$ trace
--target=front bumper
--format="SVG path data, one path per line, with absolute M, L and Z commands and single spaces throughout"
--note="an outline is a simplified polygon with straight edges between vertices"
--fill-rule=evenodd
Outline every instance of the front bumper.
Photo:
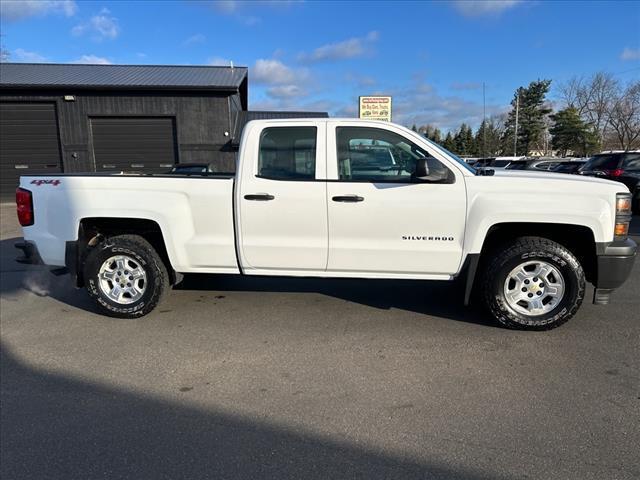
M 627 239 L 623 241 L 600 243 L 596 244 L 597 264 L 597 277 L 594 283 L 595 287 L 593 303 L 598 304 L 608 304 L 610 299 L 611 292 L 622 285 L 626 281 L 630 274 L 636 257 L 637 249 L 637 244 L 631 239 Z

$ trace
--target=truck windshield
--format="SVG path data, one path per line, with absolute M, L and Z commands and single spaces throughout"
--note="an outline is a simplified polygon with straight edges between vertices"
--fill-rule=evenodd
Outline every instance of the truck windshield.
M 475 174 L 477 173 L 476 169 L 469 165 L 469 164 L 459 157 L 438 144 L 430 140 L 431 139 L 423 138 L 426 142 L 435 147 L 446 154 L 452 158 L 466 169 L 471 172 Z

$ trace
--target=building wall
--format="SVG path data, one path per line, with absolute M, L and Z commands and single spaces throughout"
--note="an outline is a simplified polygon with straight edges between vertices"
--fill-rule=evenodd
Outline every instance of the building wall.
M 178 158 L 179 163 L 200 162 L 211 162 L 218 171 L 230 172 L 235 170 L 235 153 L 231 150 L 230 135 L 233 129 L 231 110 L 237 108 L 237 100 L 231 99 L 232 93 L 202 92 L 185 93 L 159 92 L 94 92 L 72 91 L 51 91 L 28 94 L 19 91 L 9 92 L 5 90 L 1 92 L 0 101 L 41 102 L 56 102 L 64 172 L 82 172 L 95 170 L 91 140 L 89 117 L 97 116 L 170 116 L 175 117 Z M 75 95 L 75 101 L 63 101 L 63 95 Z

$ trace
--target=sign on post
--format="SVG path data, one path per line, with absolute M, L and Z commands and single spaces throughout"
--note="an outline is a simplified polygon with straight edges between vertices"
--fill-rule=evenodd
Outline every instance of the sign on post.
M 359 96 L 359 118 L 364 119 L 378 120 L 391 121 L 391 114 L 392 116 L 391 108 L 392 100 L 390 96 Z

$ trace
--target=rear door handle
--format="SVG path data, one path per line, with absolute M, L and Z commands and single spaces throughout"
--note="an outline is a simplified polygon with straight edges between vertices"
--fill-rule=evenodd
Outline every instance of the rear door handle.
M 336 196 L 332 197 L 332 200 L 336 202 L 360 202 L 364 201 L 364 198 L 360 196 L 354 195 L 346 195 L 342 196 Z
M 269 201 L 274 199 L 275 197 L 272 195 L 265 193 L 260 193 L 258 194 L 248 194 L 243 197 L 247 200 L 260 201 Z

